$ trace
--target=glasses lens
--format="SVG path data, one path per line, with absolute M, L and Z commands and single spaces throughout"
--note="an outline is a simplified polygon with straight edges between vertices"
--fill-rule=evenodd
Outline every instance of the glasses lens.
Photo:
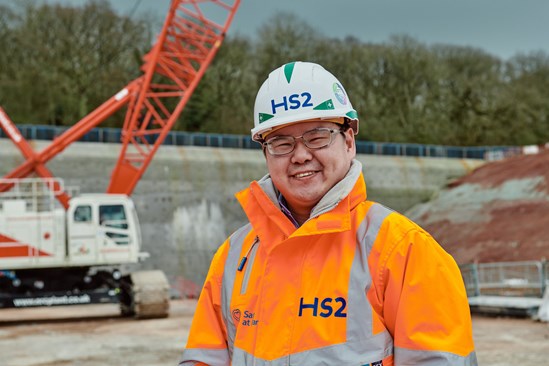
M 273 154 L 273 155 L 277 155 L 286 154 L 292 151 L 294 146 L 295 142 L 294 138 L 290 136 L 282 136 L 280 137 L 276 137 L 267 142 L 269 148 L 269 152 Z
M 330 143 L 332 130 L 328 129 L 318 129 L 312 130 L 307 132 L 303 134 L 303 139 L 305 143 L 309 148 L 316 149 L 321 148 L 326 146 Z

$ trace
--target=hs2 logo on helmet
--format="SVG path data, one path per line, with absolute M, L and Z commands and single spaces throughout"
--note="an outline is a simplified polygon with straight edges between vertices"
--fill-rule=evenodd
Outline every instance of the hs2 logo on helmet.
M 289 96 L 283 96 L 281 101 L 276 101 L 272 98 L 271 101 L 272 114 L 275 115 L 278 108 L 282 108 L 286 111 L 289 109 L 295 110 L 304 107 L 313 107 L 311 101 L 312 95 L 308 92 L 304 92 L 300 94 L 292 94 Z

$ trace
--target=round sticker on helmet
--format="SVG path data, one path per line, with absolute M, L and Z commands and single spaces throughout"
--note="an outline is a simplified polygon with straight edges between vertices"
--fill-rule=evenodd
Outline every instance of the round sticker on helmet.
M 340 84 L 336 83 L 334 83 L 333 86 L 333 90 L 334 94 L 339 102 L 344 105 L 348 104 L 347 103 L 347 98 L 345 92 Z

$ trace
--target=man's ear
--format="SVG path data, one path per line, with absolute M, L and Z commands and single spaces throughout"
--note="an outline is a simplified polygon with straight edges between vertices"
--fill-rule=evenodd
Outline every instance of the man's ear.
M 344 132 L 346 148 L 349 153 L 352 153 L 353 157 L 356 155 L 356 150 L 355 137 L 353 129 L 349 128 Z

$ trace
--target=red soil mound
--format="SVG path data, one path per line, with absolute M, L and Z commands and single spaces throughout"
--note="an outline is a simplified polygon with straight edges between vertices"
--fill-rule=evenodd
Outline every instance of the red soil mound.
M 452 183 L 448 190 L 442 192 L 437 200 L 430 202 L 420 217 L 411 217 L 434 236 L 449 253 L 453 255 L 458 263 L 514 261 L 549 259 L 549 149 L 538 154 L 512 157 L 502 161 L 487 163 L 468 175 Z M 535 186 L 525 189 L 525 180 L 533 181 Z M 460 193 L 452 195 L 452 191 L 456 192 Z
M 501 185 L 505 182 L 512 179 L 521 179 L 531 177 L 541 176 L 545 177 L 545 181 L 549 183 L 549 149 L 534 155 L 522 155 L 511 157 L 501 161 L 491 162 L 480 167 L 470 174 L 459 179 L 450 184 L 449 187 L 455 187 L 464 184 L 476 183 L 488 187 L 496 187 Z M 539 187 L 546 192 L 549 192 L 547 184 L 545 187 Z

